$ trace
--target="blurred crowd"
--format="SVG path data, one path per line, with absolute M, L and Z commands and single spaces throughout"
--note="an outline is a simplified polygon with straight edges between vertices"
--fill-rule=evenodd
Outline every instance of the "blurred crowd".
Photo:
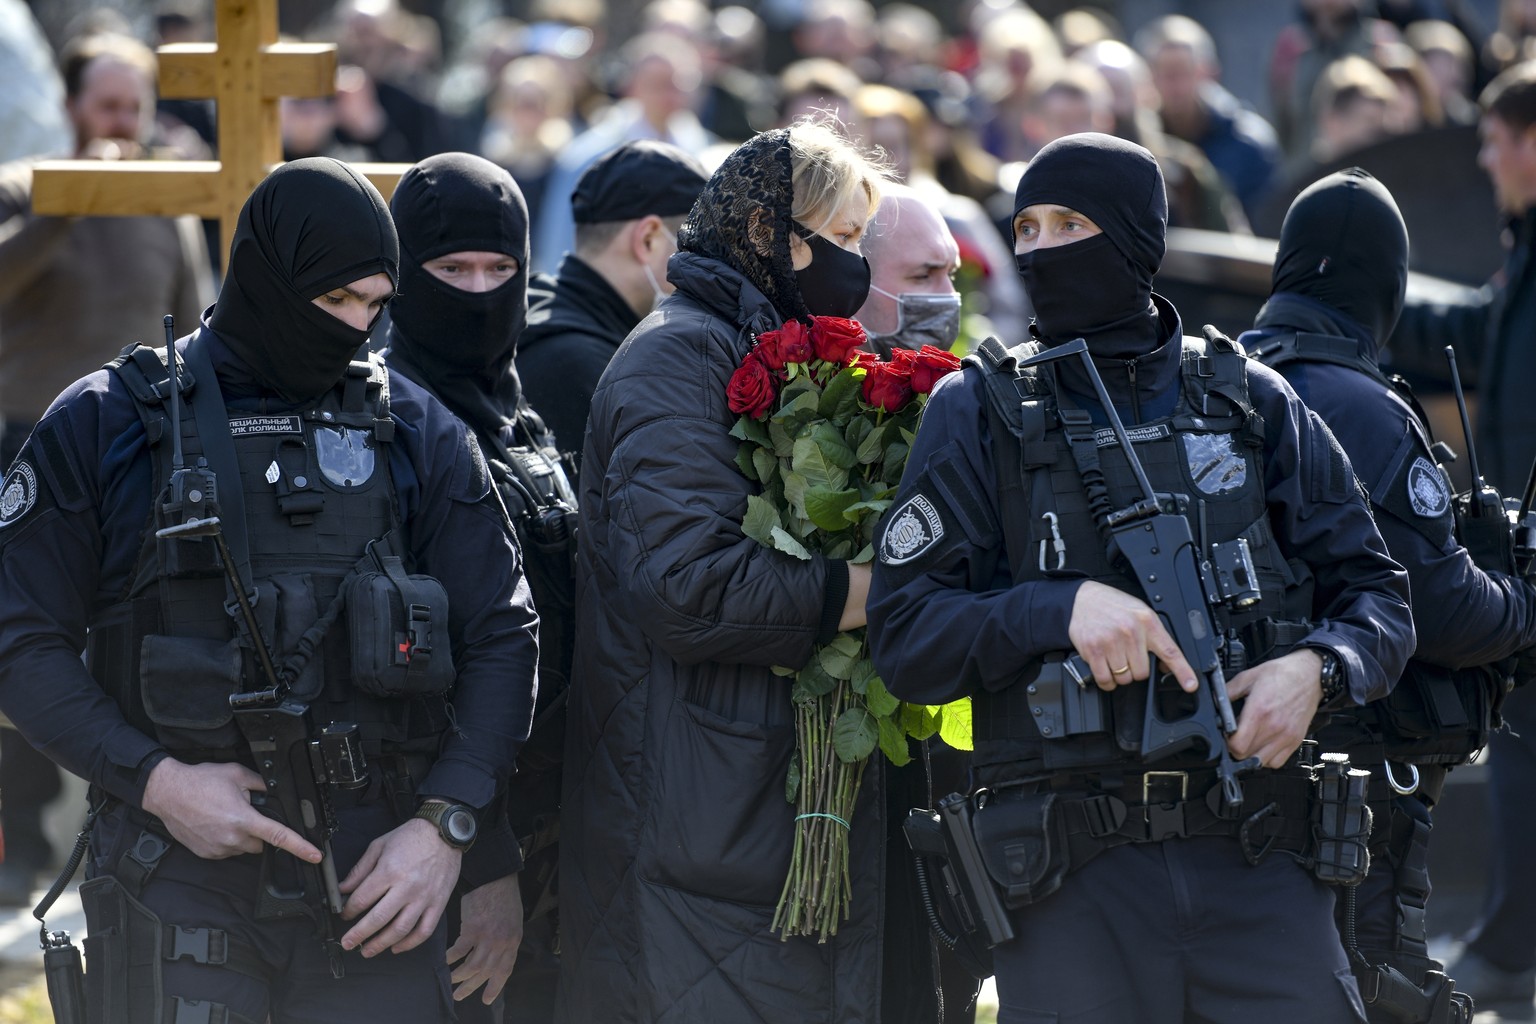
M 1209 31 L 1188 16 L 1166 15 L 1128 31 L 1105 9 L 1083 6 L 1046 18 L 1021 0 L 965 0 L 957 6 L 862 0 L 763 0 L 754 7 L 689 0 L 341 0 L 333 5 L 283 0 L 282 17 L 304 40 L 336 42 L 340 60 L 334 97 L 284 99 L 282 121 L 285 155 L 409 162 L 452 149 L 478 153 L 509 169 L 524 190 L 534 222 L 533 269 L 551 271 L 572 242 L 569 192 L 583 167 L 625 139 L 662 138 L 701 156 L 707 167 L 756 131 L 779 126 L 812 109 L 833 110 L 855 139 L 874 149 L 941 212 L 961 246 L 968 308 L 1004 337 L 1021 337 L 1027 305 L 1010 264 L 1006 227 L 1013 187 L 1031 155 L 1057 137 L 1085 130 L 1108 131 L 1144 144 L 1159 157 L 1168 183 L 1171 225 L 1245 233 L 1269 193 L 1386 136 L 1474 122 L 1476 91 L 1497 71 L 1536 52 L 1536 1 L 1502 0 L 1496 25 L 1481 25 L 1467 0 L 1297 0 L 1294 19 L 1267 46 L 1269 96 L 1244 98 L 1223 87 L 1221 54 Z M 0 96 L 2 160 L 68 147 L 67 134 L 38 125 L 62 107 L 49 40 L 29 18 L 25 0 L 0 0 L 0 45 L 11 51 Z M 152 44 L 212 39 L 212 0 L 166 0 L 158 6 L 81 9 L 59 25 L 60 5 L 30 0 L 60 49 L 82 35 L 118 32 Z M 150 145 L 195 158 L 215 154 L 217 143 L 211 102 L 161 101 Z

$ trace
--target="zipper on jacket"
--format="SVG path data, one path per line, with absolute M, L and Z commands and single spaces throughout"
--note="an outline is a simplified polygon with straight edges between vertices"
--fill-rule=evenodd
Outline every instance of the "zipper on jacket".
M 1127 360 L 1125 364 L 1130 386 L 1132 417 L 1133 423 L 1140 423 L 1141 419 L 1139 404 L 1139 395 L 1137 389 L 1137 364 L 1135 359 Z

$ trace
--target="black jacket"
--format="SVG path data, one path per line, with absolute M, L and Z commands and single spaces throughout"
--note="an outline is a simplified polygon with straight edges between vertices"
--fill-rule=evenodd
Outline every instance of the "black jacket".
M 580 452 L 593 393 L 611 357 L 641 318 L 600 274 L 574 254 L 566 254 L 555 277 L 537 275 L 530 284 L 528 324 L 520 338 L 515 361 L 525 396 L 546 422 L 562 451 Z
M 866 771 L 851 838 L 852 912 L 826 946 L 804 938 L 783 941 L 769 928 L 792 855 L 794 810 L 783 794 L 796 739 L 788 684 L 770 666 L 802 667 L 822 635 L 828 608 L 840 612 L 844 598 L 828 583 L 843 567 L 817 556 L 805 562 L 762 546 L 740 532 L 747 500 L 758 488 L 739 471 L 725 387 L 758 332 L 780 322 L 760 291 L 722 261 L 681 252 L 668 268 L 678 291 L 641 323 L 615 355 L 594 396 L 581 474 L 576 655 L 569 708 L 561 846 L 562 1019 L 570 1024 L 656 1022 L 867 1024 L 879 1020 L 880 905 L 884 869 L 879 770 Z
M 1386 352 L 1392 369 L 1417 371 L 1443 379 L 1448 375 L 1444 346 L 1455 344 L 1464 382 L 1476 388 L 1478 399 L 1475 438 L 1480 471 L 1505 496 L 1519 496 L 1536 456 L 1536 403 L 1531 402 L 1528 389 L 1536 378 L 1536 293 L 1536 216 L 1529 214 L 1513 226 L 1515 241 L 1501 272 L 1479 292 L 1476 301 L 1461 305 L 1407 304 Z

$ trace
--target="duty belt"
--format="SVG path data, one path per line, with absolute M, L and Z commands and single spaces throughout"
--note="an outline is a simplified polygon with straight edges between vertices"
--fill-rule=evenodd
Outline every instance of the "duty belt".
M 1075 870 L 1103 851 L 1127 843 L 1141 843 L 1200 836 L 1231 836 L 1238 840 L 1245 858 L 1253 865 L 1272 850 L 1303 858 L 1311 840 L 1310 809 L 1312 782 L 1305 773 L 1275 770 L 1243 779 L 1244 801 L 1235 811 L 1223 810 L 1221 789 L 1214 768 L 1183 771 L 1150 771 L 1113 777 L 1058 776 L 1034 786 L 1036 792 L 1049 788 L 1061 794 L 1055 803 L 1065 825 L 1070 870 Z M 1010 799 L 1006 789 L 995 794 L 995 799 Z

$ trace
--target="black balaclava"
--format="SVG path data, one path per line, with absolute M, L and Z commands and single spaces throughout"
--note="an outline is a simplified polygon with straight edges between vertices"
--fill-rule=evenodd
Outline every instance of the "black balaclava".
M 372 184 L 348 166 L 330 158 L 308 158 L 281 165 L 257 185 L 241 211 L 231 248 L 229 268 L 208 323 L 261 384 L 289 404 L 300 405 L 320 397 L 339 380 L 351 359 L 367 341 L 368 331 L 353 328 L 313 303 L 314 299 L 338 287 L 382 272 L 397 284 L 399 250 L 395 230 L 382 197 Z
M 1097 132 L 1066 136 L 1045 146 L 1029 164 L 1017 187 L 1014 212 L 1039 203 L 1060 206 L 1082 213 L 1102 230 L 1101 236 L 1016 256 L 1017 267 L 1035 310 L 1037 334 L 1053 344 L 1083 336 L 1096 356 L 1130 356 L 1144 354 L 1161 343 L 1159 321 L 1151 297 L 1153 280 L 1165 251 L 1167 204 L 1162 173 L 1152 153 L 1139 145 Z
M 1286 296 L 1300 296 L 1338 311 L 1371 336 L 1367 340 L 1382 346 L 1398 320 L 1404 302 L 1408 268 L 1409 240 L 1403 218 L 1387 187 L 1358 166 L 1326 176 L 1303 190 L 1291 204 L 1283 223 L 1272 279 L 1272 296 L 1257 321 L 1260 327 L 1282 322 L 1287 326 L 1304 326 L 1287 317 Z M 1349 324 L 1338 325 L 1347 334 Z
M 721 260 L 736 269 L 758 288 L 784 320 L 805 318 L 810 314 L 800 291 L 790 254 L 791 215 L 793 200 L 792 158 L 789 128 L 759 133 L 728 155 L 705 186 L 680 231 L 678 241 L 680 251 L 691 252 Z
M 446 153 L 419 162 L 403 176 L 391 200 L 391 209 L 401 240 L 400 290 L 390 309 L 389 362 L 437 394 L 453 412 L 477 430 L 495 434 L 514 418 L 521 394 L 514 366 L 515 348 L 527 318 L 529 220 L 525 200 L 512 174 L 486 159 L 466 153 Z M 510 280 L 489 292 L 472 293 L 443 282 L 424 269 L 423 264 L 446 254 L 469 251 L 504 253 L 518 260 L 518 271 Z

